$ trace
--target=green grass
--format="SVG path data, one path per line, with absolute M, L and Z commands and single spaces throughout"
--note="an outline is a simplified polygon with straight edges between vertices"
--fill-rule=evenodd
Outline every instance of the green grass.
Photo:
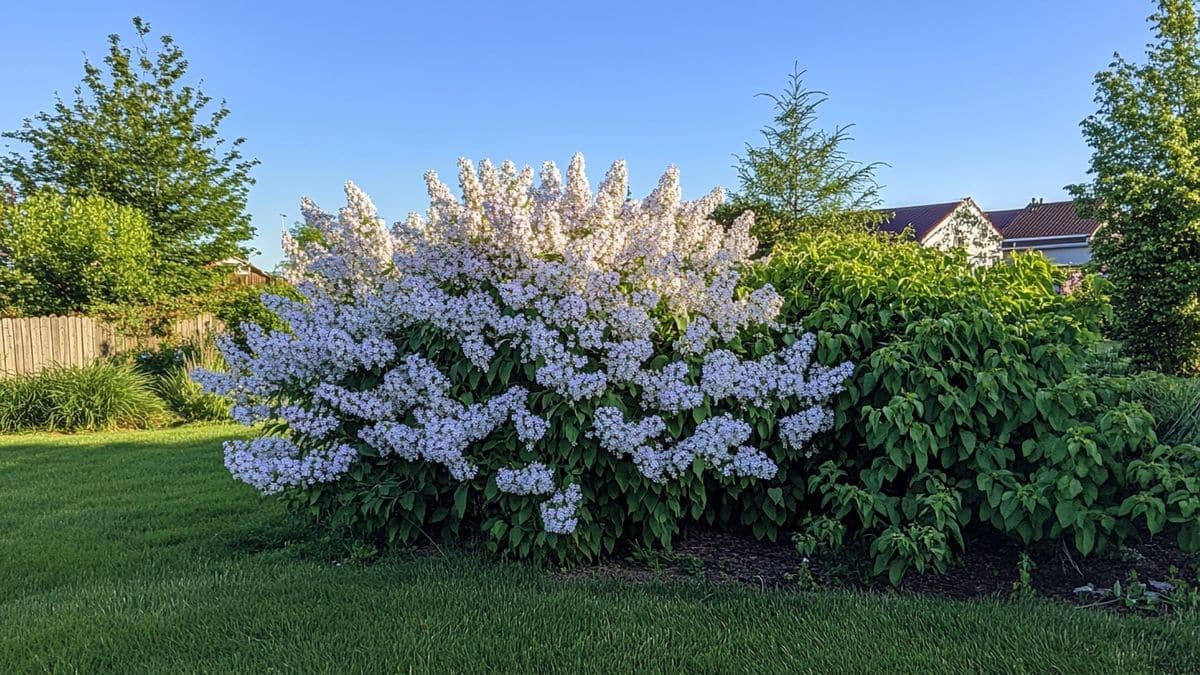
M 428 558 L 394 554 L 374 564 L 333 563 L 347 554 L 338 546 L 319 544 L 279 509 L 230 479 L 221 465 L 219 442 L 238 430 L 219 426 L 81 436 L 26 435 L 0 439 L 0 671 L 335 671 L 382 672 L 639 670 L 644 671 L 1048 671 L 1186 671 L 1200 669 L 1200 624 L 1194 621 L 1121 617 L 1046 603 L 957 602 L 842 592 L 800 594 L 685 583 L 633 585 L 614 581 L 563 581 L 524 566 L 495 563 L 461 553 Z

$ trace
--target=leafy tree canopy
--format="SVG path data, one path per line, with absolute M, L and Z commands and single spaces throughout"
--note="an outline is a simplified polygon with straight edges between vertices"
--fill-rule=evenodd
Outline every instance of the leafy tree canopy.
M 1145 63 L 1137 65 L 1116 54 L 1111 65 L 1095 77 L 1097 111 L 1082 122 L 1084 136 L 1093 151 L 1088 183 L 1069 186 L 1082 215 L 1104 222 L 1093 243 L 1094 258 L 1115 286 L 1114 303 L 1118 334 L 1133 360 L 1141 366 L 1176 372 L 1200 370 L 1200 74 L 1200 33 L 1194 0 L 1160 0 L 1158 10 L 1150 18 L 1156 39 L 1148 45 Z
M 20 201 L 0 205 L 0 298 L 7 312 L 33 315 L 80 313 L 99 304 L 134 304 L 146 301 L 153 284 L 154 253 L 150 228 L 144 215 L 135 209 L 117 204 L 101 196 L 70 196 L 49 192 L 35 193 Z
M 76 87 L 73 101 L 57 100 L 52 110 L 41 112 L 3 136 L 26 146 L 27 153 L 14 150 L 0 157 L 0 179 L 12 184 L 24 196 L 46 189 L 74 194 L 93 194 L 141 211 L 148 218 L 154 249 L 160 254 L 159 277 L 176 291 L 191 291 L 205 275 L 205 264 L 244 253 L 242 244 L 254 234 L 245 208 L 248 191 L 254 181 L 248 172 L 259 162 L 244 157 L 240 149 L 245 139 L 224 140 L 218 129 L 230 112 L 222 101 L 214 105 L 213 99 L 187 82 L 188 62 L 169 34 L 159 37 L 156 51 L 145 43 L 152 27 L 140 18 L 133 19 L 138 44 L 128 47 L 117 34 L 109 35 L 109 47 L 102 66 L 85 59 L 83 81 Z

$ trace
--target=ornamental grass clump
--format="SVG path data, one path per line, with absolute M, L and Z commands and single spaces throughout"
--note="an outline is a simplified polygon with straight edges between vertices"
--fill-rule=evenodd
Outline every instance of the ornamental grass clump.
M 0 379 L 0 432 L 7 433 L 39 430 L 69 432 L 143 428 L 151 428 L 168 420 L 161 400 L 154 395 L 152 379 L 132 367 L 100 361 L 87 366 L 53 367 L 36 374 Z
M 564 182 L 553 163 L 545 164 L 536 183 L 532 169 L 460 161 L 461 198 L 428 173 L 429 211 L 387 228 L 364 193 L 348 183 L 348 205 L 334 218 L 306 200 L 301 204 L 307 225 L 320 241 L 302 246 L 285 237 L 289 271 L 303 298 L 267 298 L 287 329 L 245 328 L 245 348 L 227 340 L 221 346 L 231 372 L 197 374 L 209 390 L 231 396 L 236 420 L 264 426 L 261 438 L 226 444 L 226 464 L 234 476 L 267 494 L 281 493 L 314 515 L 396 541 L 458 533 L 464 522 L 483 530 L 494 549 L 521 556 L 552 550 L 561 557 L 597 555 L 625 538 L 667 545 L 685 520 L 753 523 L 761 514 L 743 514 L 748 493 L 770 504 L 782 474 L 806 460 L 810 438 L 834 425 L 828 402 L 853 372 L 852 363 L 813 364 L 815 339 L 776 322 L 782 300 L 771 286 L 746 287 L 742 274 L 756 248 L 748 213 L 726 229 L 708 217 L 724 196 L 719 189 L 696 201 L 682 200 L 677 171 L 670 168 L 646 199 L 628 200 L 625 164 L 615 163 L 594 195 L 577 154 Z

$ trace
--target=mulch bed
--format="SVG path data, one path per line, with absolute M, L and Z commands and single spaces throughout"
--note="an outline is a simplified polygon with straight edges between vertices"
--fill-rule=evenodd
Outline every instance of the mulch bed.
M 765 588 L 803 588 L 796 575 L 805 560 L 788 541 L 768 542 L 719 531 L 692 532 L 678 541 L 670 553 L 626 552 L 602 563 L 565 572 L 568 576 L 612 577 L 640 581 L 658 578 L 701 579 L 714 584 L 737 584 Z M 978 537 L 966 540 L 966 553 L 957 553 L 946 574 L 908 572 L 900 588 L 894 590 L 884 577 L 871 577 L 871 560 L 864 550 L 851 550 L 835 558 L 812 557 L 807 564 L 816 586 L 824 588 L 848 588 L 881 592 L 902 592 L 956 599 L 1011 596 L 1013 583 L 1018 579 L 1018 562 L 1023 549 L 1019 544 L 1005 540 Z M 1099 588 L 1108 588 L 1118 581 L 1124 583 L 1132 569 L 1143 582 L 1168 580 L 1173 565 L 1184 578 L 1195 583 L 1197 570 L 1193 558 L 1175 546 L 1172 537 L 1162 536 L 1131 542 L 1120 552 L 1082 557 L 1057 545 L 1027 551 L 1037 567 L 1031 572 L 1031 582 L 1038 595 L 1084 605 L 1092 600 L 1077 597 L 1073 589 L 1090 583 Z

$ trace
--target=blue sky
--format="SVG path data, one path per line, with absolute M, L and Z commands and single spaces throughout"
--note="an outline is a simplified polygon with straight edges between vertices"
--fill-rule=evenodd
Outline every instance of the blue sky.
M 770 104 L 754 94 L 781 89 L 794 61 L 808 71 L 807 84 L 831 95 L 820 111 L 823 126 L 854 123 L 851 157 L 890 164 L 878 172 L 886 204 L 893 206 L 973 197 L 987 210 L 1022 206 L 1030 197 L 1063 198 L 1063 185 L 1084 179 L 1089 154 L 1077 123 L 1093 109 L 1091 77 L 1110 62 L 1113 51 L 1139 58 L 1148 39 L 1149 0 L 959 2 L 842 0 L 838 2 L 363 3 L 138 2 L 65 0 L 54 3 L 17 2 L 5 9 L 5 39 L 0 41 L 0 128 L 15 129 L 22 119 L 50 106 L 55 92 L 70 94 L 81 75 L 83 54 L 101 60 L 109 32 L 131 35 L 130 16 L 141 15 L 159 32 L 174 34 L 208 93 L 227 100 L 232 113 L 222 128 L 227 136 L 246 136 L 246 152 L 262 161 L 248 206 L 258 230 L 256 260 L 269 268 L 279 260 L 280 219 L 297 220 L 299 197 L 308 195 L 330 211 L 342 205 L 341 183 L 351 179 L 368 191 L 389 221 L 426 207 L 422 174 L 432 167 L 453 185 L 456 157 L 507 159 L 534 166 L 548 158 L 565 165 L 574 151 L 584 151 L 593 181 L 618 157 L 628 160 L 634 194 L 649 192 L 666 165 L 679 165 L 686 196 L 699 196 L 715 185 L 734 186 L 733 158 L 770 118 Z

